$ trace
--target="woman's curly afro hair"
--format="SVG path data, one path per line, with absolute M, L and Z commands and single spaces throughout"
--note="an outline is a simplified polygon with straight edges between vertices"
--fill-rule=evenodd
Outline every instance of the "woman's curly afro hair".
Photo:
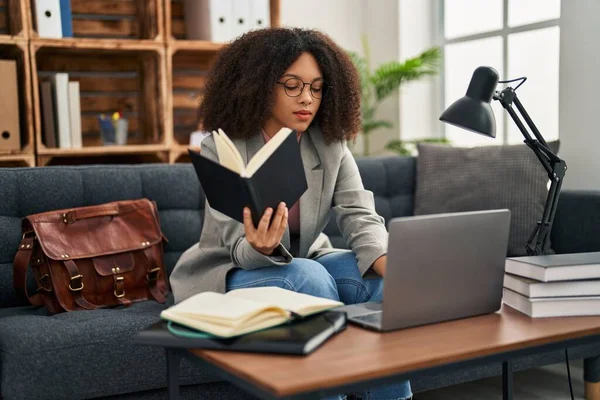
M 274 90 L 276 83 L 291 64 L 305 51 L 315 56 L 324 77 L 331 87 L 323 99 L 315 118 L 321 129 L 327 143 L 354 139 L 360 128 L 360 85 L 357 71 L 347 54 L 327 35 L 318 31 L 295 28 L 267 28 L 246 33 L 222 49 L 216 59 L 210 71 L 206 84 L 203 99 L 198 111 L 203 130 L 210 131 L 222 128 L 231 138 L 249 138 L 259 133 L 261 128 L 270 116 L 274 101 Z

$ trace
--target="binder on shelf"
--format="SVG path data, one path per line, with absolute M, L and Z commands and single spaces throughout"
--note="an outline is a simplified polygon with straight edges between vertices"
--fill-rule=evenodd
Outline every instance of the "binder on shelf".
M 69 0 L 60 0 L 60 9 L 62 32 L 62 37 L 73 37 L 71 4 Z
M 18 151 L 21 147 L 20 138 L 19 107 L 19 95 L 17 75 L 17 65 L 15 60 L 0 60 L 0 86 L 2 89 L 2 96 L 0 96 L 0 150 Z
M 81 117 L 80 94 L 80 85 L 78 81 L 68 82 L 69 100 L 70 131 L 71 137 L 71 148 L 82 148 L 82 130 Z
M 49 38 L 63 38 L 62 29 L 60 0 L 35 0 L 35 14 L 37 27 L 37 31 L 40 37 Z
M 69 91 L 68 82 L 69 78 L 67 73 L 54 73 L 51 77 L 55 107 L 56 112 L 55 117 L 57 121 L 58 143 L 58 148 L 71 148 L 71 143 L 69 103 Z
M 250 23 L 251 15 L 251 4 L 250 0 L 230 0 L 232 5 L 231 7 L 232 17 L 230 21 L 230 35 L 231 35 L 230 39 L 233 40 L 248 31 L 251 27 Z
M 56 148 L 57 146 L 56 130 L 55 109 L 53 96 L 52 85 L 50 81 L 44 81 L 40 83 L 40 97 L 41 103 L 42 123 L 43 141 L 46 147 L 51 148 Z
M 270 27 L 270 4 L 269 0 L 251 0 L 250 7 L 250 14 L 249 29 L 260 29 Z
M 187 39 L 192 40 L 204 40 L 216 42 L 228 42 L 231 38 L 232 0 L 184 0 L 184 13 Z

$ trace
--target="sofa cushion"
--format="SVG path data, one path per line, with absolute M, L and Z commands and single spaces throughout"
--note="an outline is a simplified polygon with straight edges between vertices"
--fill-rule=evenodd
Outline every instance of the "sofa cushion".
M 172 304 L 172 295 L 166 305 L 151 301 L 136 303 L 127 308 L 104 309 L 48 315 L 43 307 L 21 307 L 0 309 L 0 365 L 1 392 L 5 399 L 83 399 L 166 387 L 166 379 L 164 349 L 133 344 L 132 337 L 138 332 L 155 322 L 161 310 Z M 202 383 L 221 380 L 201 368 L 182 363 L 181 384 Z
M 418 147 L 419 156 L 417 161 L 414 211 L 415 215 L 507 208 L 511 211 L 511 224 L 507 256 L 526 256 L 525 245 L 537 222 L 542 216 L 548 192 L 548 175 L 531 149 L 524 145 L 486 146 L 471 148 L 461 148 L 444 145 L 428 144 L 420 143 Z M 548 144 L 555 154 L 558 149 L 558 142 L 553 142 Z M 549 237 L 547 248 L 552 252 Z
M 387 157 L 373 157 L 357 158 L 356 160 L 363 183 L 365 189 L 372 191 L 374 195 L 376 212 L 389 223 L 391 218 L 412 215 L 413 209 L 413 202 L 415 182 L 415 158 L 409 157 L 385 156 Z M 334 212 L 332 210 L 329 222 L 323 232 L 328 235 L 333 246 L 337 248 L 347 248 L 347 244 L 341 235 L 337 225 Z
M 118 200 L 149 198 L 157 203 L 161 227 L 169 241 L 164 248 L 168 273 L 172 270 L 176 260 L 181 253 L 198 241 L 202 227 L 205 198 L 196 175 L 191 164 L 166 165 L 162 164 L 151 164 L 147 165 L 121 165 L 67 166 L 28 168 L 0 168 L 0 243 L 0 308 L 27 304 L 26 300 L 18 297 L 12 287 L 12 264 L 21 236 L 21 219 L 27 215 L 64 208 L 95 205 Z

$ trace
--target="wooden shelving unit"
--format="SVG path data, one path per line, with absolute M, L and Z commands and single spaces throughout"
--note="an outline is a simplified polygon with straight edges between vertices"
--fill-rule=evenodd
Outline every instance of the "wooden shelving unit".
M 75 37 L 58 39 L 40 38 L 36 27 L 34 11 L 35 0 L 0 0 L 0 57 L 8 52 L 19 62 L 20 91 L 23 95 L 20 106 L 23 111 L 22 148 L 18 153 L 4 154 L 0 151 L 0 166 L 23 166 L 69 164 L 159 162 L 172 163 L 189 161 L 187 153 L 190 134 L 199 127 L 196 112 L 201 100 L 206 75 L 218 52 L 225 44 L 195 40 L 186 40 L 182 0 L 71 0 L 73 31 Z M 79 81 L 82 118 L 82 148 L 49 148 L 44 141 L 39 84 L 57 72 L 68 72 L 70 81 Z M 122 146 L 104 146 L 96 117 L 102 113 L 109 114 L 120 110 L 129 122 L 127 144 Z M 272 26 L 279 26 L 279 0 L 270 0 Z

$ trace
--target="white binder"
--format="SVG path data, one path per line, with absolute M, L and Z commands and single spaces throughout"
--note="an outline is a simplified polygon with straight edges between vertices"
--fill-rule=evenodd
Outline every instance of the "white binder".
M 230 0 L 231 2 L 232 17 L 230 21 L 231 25 L 230 36 L 231 34 L 231 40 L 233 40 L 246 32 L 250 29 L 251 25 L 250 21 L 251 17 L 251 0 Z
M 69 95 L 69 78 L 67 73 L 56 73 L 51 76 L 56 113 L 55 118 L 57 122 L 58 132 L 58 148 L 71 148 L 70 118 Z
M 233 16 L 231 0 L 208 0 L 209 4 L 209 10 L 211 34 L 211 40 L 215 42 L 229 42 L 232 38 L 232 20 Z
M 82 128 L 81 117 L 80 94 L 80 85 L 78 81 L 68 82 L 69 100 L 70 131 L 71 137 L 71 148 L 82 148 Z
M 35 0 L 35 12 L 37 28 L 37 31 L 40 37 L 55 38 L 62 38 L 62 28 L 60 6 L 60 0 Z
M 270 0 L 250 0 L 251 4 L 250 13 L 250 25 L 249 29 L 260 29 L 270 27 Z

